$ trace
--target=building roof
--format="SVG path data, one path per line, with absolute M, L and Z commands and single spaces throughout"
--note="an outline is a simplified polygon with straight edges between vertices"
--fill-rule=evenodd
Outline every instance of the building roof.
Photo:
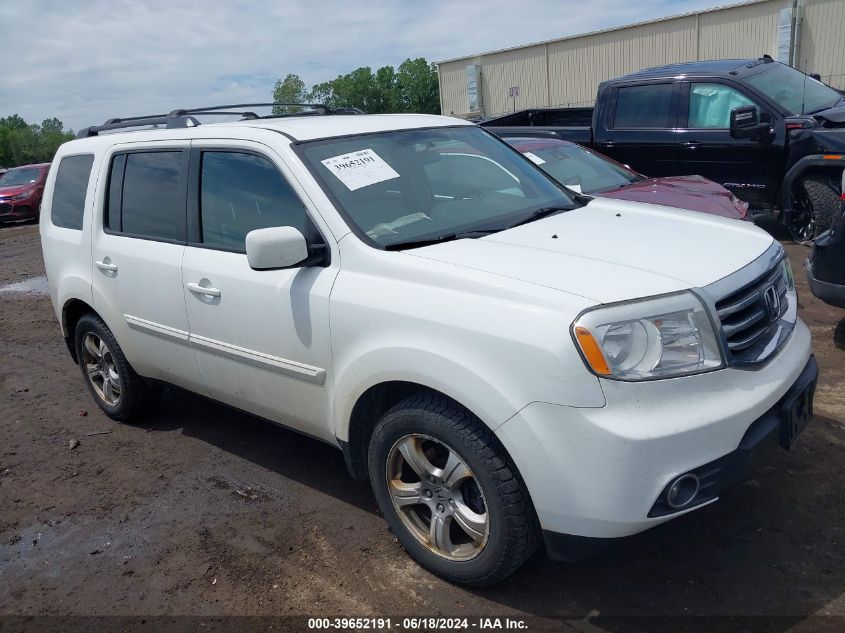
M 625 25 L 557 38 L 545 40 L 478 53 L 465 55 L 433 62 L 439 65 L 498 53 L 541 45 L 582 38 L 648 24 L 653 24 L 685 17 L 709 13 L 740 6 L 751 5 L 769 1 L 770 0 L 748 0 L 748 1 L 725 5 L 703 10 L 688 12 L 640 22 L 630 23 Z

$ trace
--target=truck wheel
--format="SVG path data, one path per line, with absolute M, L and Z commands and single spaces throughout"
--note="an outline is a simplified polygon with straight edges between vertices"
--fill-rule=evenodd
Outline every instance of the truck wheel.
M 85 382 L 95 401 L 108 417 L 120 422 L 137 421 L 147 412 L 157 400 L 157 390 L 145 382 L 130 366 L 111 331 L 98 316 L 90 313 L 82 316 L 78 321 L 75 333 L 75 345 L 80 368 Z
M 822 174 L 811 174 L 806 176 L 800 181 L 796 195 L 794 210 L 794 217 L 791 228 L 795 240 L 800 242 L 811 240 L 829 229 L 839 208 L 840 202 L 838 194 L 829 183 L 829 178 Z
M 528 492 L 514 465 L 496 437 L 470 412 L 442 396 L 422 393 L 409 397 L 388 411 L 377 424 L 369 445 L 368 462 L 374 494 L 391 529 L 408 552 L 421 566 L 448 580 L 474 586 L 486 586 L 504 579 L 528 559 L 539 543 L 539 527 Z

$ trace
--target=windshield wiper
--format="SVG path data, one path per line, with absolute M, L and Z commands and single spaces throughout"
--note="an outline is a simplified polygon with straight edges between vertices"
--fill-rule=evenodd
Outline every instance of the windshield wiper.
M 481 229 L 462 232 L 448 233 L 437 237 L 397 242 L 385 245 L 385 250 L 401 250 L 426 246 L 462 239 L 476 239 L 503 230 L 499 228 L 493 229 Z
M 392 243 L 384 246 L 385 250 L 401 250 L 426 246 L 462 239 L 475 239 L 529 223 L 542 218 L 571 210 L 578 207 L 542 207 L 531 212 L 528 216 L 524 216 L 515 222 L 509 224 L 493 227 L 461 232 L 449 233 L 436 237 Z
M 542 207 L 533 211 L 527 216 L 522 218 L 516 222 L 502 228 L 513 228 L 519 226 L 547 217 L 568 211 L 571 211 L 574 207 L 561 207 L 554 206 L 550 207 Z

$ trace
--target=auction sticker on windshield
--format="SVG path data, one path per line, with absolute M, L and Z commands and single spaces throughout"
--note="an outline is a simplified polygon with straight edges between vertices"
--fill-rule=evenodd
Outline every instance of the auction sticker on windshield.
M 375 152 L 370 148 L 330 158 L 321 161 L 349 190 L 353 191 L 374 184 L 399 177 L 398 173 Z
M 541 165 L 545 163 L 546 161 L 538 156 L 534 154 L 531 152 L 525 152 L 524 155 L 537 165 Z

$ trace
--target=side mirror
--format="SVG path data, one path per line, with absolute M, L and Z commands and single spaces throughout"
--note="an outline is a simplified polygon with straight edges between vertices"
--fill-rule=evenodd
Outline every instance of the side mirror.
M 308 258 L 309 253 L 306 239 L 300 231 L 293 227 L 287 226 L 283 227 L 273 227 L 253 230 L 247 234 L 245 240 L 247 260 L 251 268 L 258 270 L 279 269 L 290 268 L 302 263 Z
M 732 109 L 730 113 L 730 136 L 737 139 L 754 139 L 758 140 L 769 130 L 771 126 L 769 122 L 761 122 L 759 112 L 756 106 L 750 105 Z

